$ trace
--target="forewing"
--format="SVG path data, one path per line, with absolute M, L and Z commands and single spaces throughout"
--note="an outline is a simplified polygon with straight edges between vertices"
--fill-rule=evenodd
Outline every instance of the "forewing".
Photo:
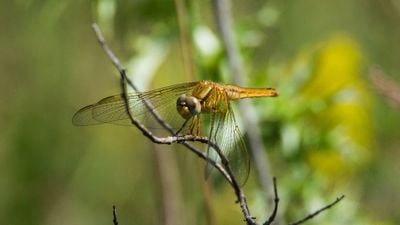
M 150 91 L 132 93 L 128 94 L 128 99 L 130 111 L 132 117 L 152 130 L 163 128 L 163 126 L 158 123 L 153 113 L 155 113 L 163 120 L 170 124 L 172 128 L 177 129 L 181 126 L 184 120 L 179 114 L 176 109 L 176 101 L 179 96 L 183 94 L 189 94 L 197 82 L 193 82 L 174 85 Z M 124 100 L 121 95 L 116 95 L 105 98 L 94 104 L 84 107 L 75 114 L 73 118 L 73 123 L 80 126 L 100 124 L 103 123 L 110 123 L 122 125 L 131 125 L 129 117 L 126 111 Z M 154 110 L 152 114 L 151 110 Z

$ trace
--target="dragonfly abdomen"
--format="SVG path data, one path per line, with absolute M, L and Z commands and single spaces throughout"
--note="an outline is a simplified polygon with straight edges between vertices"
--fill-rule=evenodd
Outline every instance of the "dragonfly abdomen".
M 267 97 L 274 97 L 278 96 L 278 92 L 273 88 L 244 88 L 230 85 L 226 85 L 225 89 L 226 94 L 230 100 L 234 100 L 246 98 Z

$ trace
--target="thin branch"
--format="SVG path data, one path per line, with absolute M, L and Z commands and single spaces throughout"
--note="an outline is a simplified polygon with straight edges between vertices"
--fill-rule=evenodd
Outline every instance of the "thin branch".
M 177 21 L 179 27 L 181 56 L 183 64 L 186 80 L 190 81 L 194 80 L 195 76 L 194 71 L 192 51 L 192 45 L 189 31 L 190 27 L 188 23 L 188 14 L 186 0 L 175 0 L 176 15 Z M 212 225 L 216 224 L 210 196 L 210 183 L 202 182 L 201 189 L 204 196 L 204 204 L 207 220 L 206 218 L 207 224 Z M 204 172 L 202 169 L 202 175 Z
M 264 193 L 268 196 L 271 192 L 271 177 L 268 159 L 268 156 L 265 150 L 266 148 L 263 143 L 261 137 L 261 132 L 259 128 L 255 110 L 251 103 L 247 100 L 243 100 L 239 102 L 239 108 L 241 115 L 247 115 L 242 118 L 249 142 L 250 146 L 250 150 L 260 184 Z M 244 86 L 243 78 L 246 77 L 242 64 L 238 47 L 235 39 L 231 9 L 230 0 L 213 0 L 214 13 L 223 45 L 225 49 L 230 68 L 235 84 L 240 86 Z
M 114 204 L 113 207 L 113 225 L 118 225 L 117 214 L 116 210 L 116 206 Z
M 269 219 L 262 225 L 271 225 L 274 220 L 276 216 L 278 208 L 279 202 L 279 198 L 277 188 L 276 177 L 273 177 L 274 196 L 274 207 L 273 211 L 270 216 Z
M 227 56 L 229 62 L 229 66 L 235 82 L 237 84 L 243 86 L 243 80 L 244 74 L 238 48 L 235 42 L 230 4 L 230 0 L 214 0 L 213 2 L 215 16 L 221 37 Z M 251 115 L 249 116 L 243 117 L 245 128 L 248 134 L 251 153 L 254 160 L 257 171 L 258 177 L 264 192 L 269 194 L 270 190 L 270 176 L 269 171 L 270 171 L 267 160 L 267 156 L 264 151 L 265 149 L 262 142 L 260 133 L 261 133 L 257 126 L 255 111 L 251 104 L 247 101 L 242 101 L 238 104 L 242 115 Z M 254 220 L 250 215 L 249 209 L 242 207 L 242 211 L 246 216 L 246 220 L 248 224 L 255 224 Z M 243 195 L 242 190 L 235 190 L 239 196 Z M 248 207 L 244 199 L 239 199 L 239 202 L 244 200 L 244 206 Z
M 337 197 L 335 201 L 327 205 L 326 206 L 319 209 L 313 213 L 312 213 L 300 220 L 296 222 L 289 224 L 290 225 L 298 225 L 303 223 L 307 221 L 312 219 L 312 218 L 316 216 L 322 212 L 328 209 L 329 209 L 338 203 L 345 198 L 345 195 L 341 195 L 343 196 Z
M 180 136 L 173 136 L 162 138 L 156 136 L 132 116 L 129 103 L 127 96 L 127 89 L 126 84 L 130 85 L 136 92 L 137 89 L 126 75 L 126 71 L 121 65 L 118 59 L 111 50 L 106 43 L 97 24 L 93 24 L 92 26 L 98 40 L 105 52 L 119 72 L 121 77 L 121 82 L 122 96 L 124 100 L 126 113 L 127 113 L 132 124 L 138 128 L 143 134 L 153 142 L 159 144 L 181 143 L 201 158 L 209 162 L 222 174 L 232 187 L 237 197 L 244 216 L 247 223 L 252 225 L 257 224 L 250 214 L 247 204 L 245 196 L 238 183 L 230 167 L 229 162 L 225 155 L 222 154 L 222 152 L 217 145 L 209 141 L 207 138 L 190 135 Z M 186 143 L 186 141 L 200 142 L 201 143 L 208 144 L 215 149 L 219 156 L 223 165 L 222 165 L 211 159 L 201 151 Z M 152 107 L 152 106 L 148 101 L 144 100 L 146 106 L 157 121 L 173 135 L 173 132 L 171 128 L 158 114 Z
M 95 23 L 91 25 L 93 29 L 99 42 L 106 54 L 109 58 L 113 64 L 118 70 L 121 74 L 121 71 L 125 71 L 123 67 L 121 65 L 118 59 L 111 50 L 106 43 L 104 38 L 102 34 L 101 33 L 99 26 Z M 125 72 L 124 73 L 125 75 Z
M 245 196 L 238 183 L 230 167 L 228 159 L 222 153 L 222 152 L 217 145 L 211 142 L 205 137 L 199 137 L 191 135 L 178 136 L 160 137 L 155 136 L 144 126 L 136 120 L 134 118 L 131 113 L 129 103 L 127 96 L 127 84 L 132 87 L 136 91 L 138 91 L 132 81 L 127 77 L 125 69 L 121 65 L 118 59 L 107 45 L 103 37 L 97 24 L 93 24 L 93 28 L 96 34 L 98 40 L 107 55 L 119 72 L 121 77 L 121 88 L 123 91 L 122 96 L 125 102 L 125 108 L 131 122 L 134 125 L 147 137 L 153 142 L 157 144 L 167 144 L 178 143 L 182 144 L 202 159 L 212 164 L 225 178 L 233 188 L 241 208 L 247 224 L 252 225 L 257 225 L 255 218 L 251 216 L 248 207 Z M 206 154 L 189 144 L 187 141 L 205 143 L 203 144 L 208 144 L 215 149 L 221 159 L 222 165 L 213 160 L 208 158 Z M 297 225 L 305 222 L 311 219 L 320 213 L 332 207 L 343 199 L 345 195 L 343 195 L 330 204 L 320 209 L 304 218 L 303 219 L 291 224 L 292 225 Z M 157 121 L 168 131 L 173 135 L 174 133 L 170 125 L 163 120 L 148 101 L 144 100 L 146 106 Z M 276 177 L 273 180 L 275 198 L 274 199 L 275 204 L 274 209 L 268 220 L 263 224 L 271 224 L 274 220 L 277 213 L 279 200 L 276 183 Z M 114 225 L 118 225 L 116 211 L 116 207 L 113 205 L 113 221 Z
M 184 141 L 200 142 L 206 144 L 210 144 L 214 149 L 219 147 L 210 142 L 204 137 L 199 137 L 190 135 L 180 136 L 171 136 L 163 138 L 154 135 L 144 126 L 132 117 L 132 115 L 129 109 L 129 103 L 126 98 L 126 88 L 125 83 L 128 83 L 135 91 L 139 91 L 133 83 L 126 75 L 126 71 L 121 65 L 119 60 L 112 51 L 107 45 L 98 25 L 95 22 L 92 27 L 100 44 L 108 57 L 119 72 L 121 77 L 121 87 L 123 91 L 122 95 L 125 102 L 125 108 L 131 122 L 135 126 L 148 138 L 153 142 L 157 144 L 165 144 L 180 143 L 182 144 L 193 152 L 198 156 L 203 159 L 210 162 L 217 170 L 219 170 L 228 181 L 230 184 L 232 179 L 222 166 L 213 160 L 209 158 L 201 151 L 187 143 Z M 151 107 L 149 103 L 145 102 L 147 107 L 151 109 L 150 112 L 159 123 L 167 130 L 172 134 L 174 133 L 171 127 L 164 121 L 160 117 Z
M 230 0 L 213 0 L 215 15 L 222 41 L 225 48 L 230 67 L 235 83 L 243 86 L 243 80 L 244 74 L 238 48 L 235 42 L 232 21 L 232 17 L 230 7 Z M 260 131 L 257 126 L 256 116 L 247 116 L 243 118 L 246 130 L 248 134 L 251 150 L 257 171 L 258 176 L 265 193 L 269 193 L 269 176 L 269 169 L 267 157 L 260 135 Z M 274 191 L 274 209 L 271 215 L 264 225 L 269 225 L 274 221 L 278 208 L 279 199 L 276 184 L 276 178 L 273 179 Z M 299 221 L 290 225 L 297 225 L 305 222 L 322 212 L 332 207 L 344 198 L 344 195 L 343 195 L 330 204 L 311 214 Z M 240 101 L 240 110 L 243 115 L 254 115 L 255 111 L 251 104 L 245 101 Z M 246 219 L 248 224 L 256 224 L 252 218 Z

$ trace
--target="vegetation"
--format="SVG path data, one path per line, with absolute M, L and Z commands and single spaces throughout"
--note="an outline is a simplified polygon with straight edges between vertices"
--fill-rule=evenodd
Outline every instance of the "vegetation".
M 120 92 L 118 73 L 103 52 L 91 28 L 92 22 L 98 22 L 109 44 L 127 69 L 127 73 L 141 91 L 187 81 L 208 79 L 223 83 L 233 83 L 234 79 L 216 20 L 213 1 L 111 1 L 46 1 L 4 1 L 0 3 L 0 19 L 3 30 L 0 40 L 1 58 L 0 107 L 0 224 L 112 224 L 112 205 L 117 205 L 119 224 L 243 224 L 243 217 L 232 190 L 220 174 L 214 172 L 209 180 L 204 180 L 203 161 L 179 145 L 154 145 L 133 127 L 108 125 L 78 128 L 71 124 L 72 114 L 82 106 Z M 337 205 L 314 218 L 307 224 L 398 224 L 400 220 L 396 207 L 400 202 L 397 159 L 399 139 L 398 103 L 371 76 L 389 80 L 393 88 L 400 82 L 398 77 L 400 44 L 398 25 L 400 10 L 397 1 L 341 0 L 321 3 L 320 1 L 256 0 L 244 3 L 240 1 L 232 1 L 234 32 L 242 63 L 245 87 L 275 87 L 281 95 L 277 98 L 252 100 L 258 120 L 270 175 L 277 177 L 280 201 L 277 220 L 287 223 L 300 219 L 345 193 L 346 198 Z M 271 183 L 269 193 L 262 187 L 257 170 L 253 166 L 249 181 L 243 188 L 251 211 L 258 221 L 265 221 L 273 208 Z M 237 116 L 239 121 L 245 120 L 238 109 Z M 379 65 L 380 74 L 370 68 Z

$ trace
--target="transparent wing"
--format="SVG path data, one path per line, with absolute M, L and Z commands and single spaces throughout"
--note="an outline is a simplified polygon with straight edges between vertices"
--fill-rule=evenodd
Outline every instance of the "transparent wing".
M 183 94 L 189 94 L 193 88 L 198 82 L 192 82 L 190 83 L 184 83 L 170 86 L 145 92 L 137 92 L 128 94 L 128 99 L 130 111 L 134 119 L 145 125 L 152 130 L 163 128 L 161 124 L 159 124 L 151 111 L 155 113 L 177 131 L 182 125 L 184 120 L 179 114 L 176 109 L 176 101 L 179 96 Z M 125 103 L 121 95 L 116 95 L 114 96 L 107 97 L 94 104 L 85 107 L 76 112 L 73 118 L 73 124 L 79 126 L 94 125 L 104 123 L 110 123 L 122 125 L 131 125 L 128 114 L 126 112 Z
M 237 179 L 238 183 L 242 186 L 246 183 L 249 176 L 250 170 L 250 162 L 249 155 L 244 137 L 241 133 L 235 119 L 233 112 L 229 104 L 229 110 L 225 114 L 221 115 L 218 121 L 216 121 L 218 127 L 216 136 L 216 140 L 222 151 L 229 161 L 230 166 Z
M 246 182 L 248 178 L 250 171 L 250 160 L 245 141 L 239 129 L 235 119 L 233 111 L 228 100 L 225 100 L 227 110 L 222 112 L 215 112 L 210 114 L 210 130 L 209 139 L 214 143 L 218 145 L 222 153 L 228 160 L 231 168 L 239 184 L 243 186 Z M 210 145 L 207 149 L 207 155 L 212 159 L 221 162 L 221 160 L 217 153 Z M 206 178 L 211 172 L 212 168 L 211 164 L 207 163 L 206 166 Z

